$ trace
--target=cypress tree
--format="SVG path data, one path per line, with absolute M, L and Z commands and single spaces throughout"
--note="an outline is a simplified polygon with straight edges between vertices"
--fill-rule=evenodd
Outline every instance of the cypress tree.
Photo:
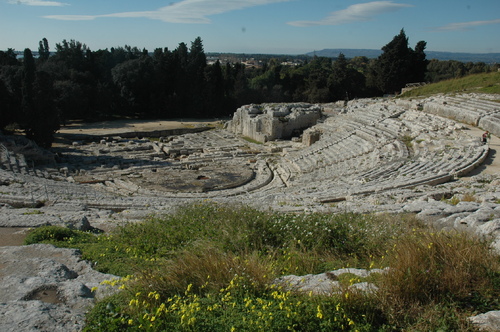
M 424 51 L 426 44 L 423 40 L 417 43 L 416 52 L 408 46 L 408 39 L 403 28 L 399 34 L 394 37 L 392 41 L 387 44 L 382 48 L 383 52 L 378 58 L 374 66 L 375 83 L 380 90 L 385 93 L 397 93 L 408 83 L 418 81 L 422 81 L 425 74 L 426 63 Z

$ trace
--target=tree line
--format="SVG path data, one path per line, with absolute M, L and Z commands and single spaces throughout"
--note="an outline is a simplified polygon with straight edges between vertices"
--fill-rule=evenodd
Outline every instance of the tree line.
M 46 38 L 39 41 L 37 58 L 29 48 L 25 49 L 22 58 L 18 59 L 14 50 L 0 51 L 0 130 L 19 129 L 41 146 L 50 147 L 54 134 L 65 122 L 76 119 L 90 120 L 107 119 L 118 117 L 163 118 L 209 118 L 227 116 L 233 113 L 239 106 L 250 103 L 303 101 L 317 103 L 356 98 L 378 96 L 399 91 L 406 83 L 438 80 L 465 75 L 474 72 L 489 71 L 490 67 L 484 64 L 466 64 L 450 61 L 427 60 L 425 53 L 426 41 L 419 41 L 414 48 L 409 47 L 406 33 L 402 30 L 389 43 L 382 48 L 383 52 L 376 60 L 363 57 L 348 59 L 341 53 L 336 59 L 321 57 L 312 57 L 299 66 L 283 65 L 279 58 L 269 57 L 260 68 L 250 68 L 239 62 L 222 64 L 218 61 L 208 65 L 201 38 L 197 37 L 189 46 L 181 42 L 176 49 L 158 48 L 151 52 L 128 46 L 92 51 L 86 45 L 74 40 L 58 42 L 53 53 Z

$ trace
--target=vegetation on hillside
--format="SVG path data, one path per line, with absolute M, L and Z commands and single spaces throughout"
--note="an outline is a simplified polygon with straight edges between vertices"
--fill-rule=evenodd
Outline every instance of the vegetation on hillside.
M 462 93 L 481 93 L 500 94 L 500 72 L 497 72 L 474 74 L 463 77 L 445 80 L 413 89 L 401 95 L 401 97 L 423 97 L 441 93 L 445 94 Z
M 500 258 L 489 249 L 488 241 L 465 233 L 436 231 L 421 224 L 409 215 L 392 216 L 349 214 L 285 214 L 258 211 L 244 206 L 227 206 L 206 202 L 180 208 L 174 215 L 152 217 L 141 223 L 128 224 L 109 233 L 96 236 L 76 231 L 44 227 L 33 230 L 26 243 L 45 242 L 60 246 L 81 248 L 84 258 L 92 261 L 97 269 L 124 277 L 106 282 L 121 290 L 118 294 L 99 302 L 87 316 L 87 331 L 145 330 L 150 331 L 385 331 L 474 331 L 466 317 L 482 312 L 500 309 Z M 274 283 L 275 278 L 289 274 L 301 275 L 324 272 L 344 267 L 367 268 L 388 268 L 385 273 L 372 275 L 364 279 L 351 274 L 340 275 L 340 292 L 330 295 L 301 294 Z M 348 286 L 363 281 L 372 283 L 379 288 L 373 292 L 360 292 Z

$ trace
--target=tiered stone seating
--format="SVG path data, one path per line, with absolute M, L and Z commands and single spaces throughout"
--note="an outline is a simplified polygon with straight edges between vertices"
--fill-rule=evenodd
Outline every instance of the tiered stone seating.
M 62 154 L 72 160 L 72 164 L 59 164 L 55 170 L 33 168 L 15 154 L 7 152 L 0 146 L 1 164 L 23 184 L 12 197 L 23 196 L 43 200 L 71 200 L 84 202 L 89 206 L 140 206 L 145 204 L 158 205 L 203 198 L 224 199 L 246 195 L 263 204 L 280 201 L 301 203 L 314 202 L 334 202 L 354 196 L 426 184 L 437 184 L 467 173 L 487 156 L 488 147 L 481 145 L 477 137 L 470 137 L 453 121 L 431 114 L 403 108 L 392 101 L 362 100 L 349 103 L 348 107 L 318 124 L 313 129 L 321 132 L 320 139 L 309 146 L 302 146 L 297 142 L 281 142 L 258 145 L 243 140 L 224 130 L 215 130 L 177 136 L 166 142 L 151 142 L 143 140 L 116 140 L 79 146 L 78 151 L 65 150 Z M 203 168 L 214 164 L 222 170 L 232 167 L 235 173 L 240 170 L 245 176 L 207 192 L 166 190 L 142 188 L 140 181 L 134 182 L 136 176 L 146 178 L 156 173 L 155 179 L 169 179 L 186 170 L 191 177 L 199 173 L 205 175 Z M 500 113 L 494 109 L 495 101 L 483 103 L 473 100 L 464 107 L 471 114 L 487 114 L 490 119 L 500 119 Z M 444 106 L 456 109 L 461 101 L 457 96 Z
M 481 96 L 469 94 L 469 95 L 448 96 L 434 97 L 427 98 L 422 101 L 424 111 L 453 119 L 457 121 L 479 126 L 485 129 L 491 129 L 487 126 L 493 124 L 497 121 L 495 120 L 481 124 L 482 120 L 500 112 L 500 104 L 494 101 L 485 98 Z M 500 136 L 500 131 L 497 131 L 500 127 L 495 125 L 491 127 L 493 133 Z
M 350 195 L 357 195 L 399 188 L 405 188 L 423 184 L 435 184 L 447 181 L 454 176 L 460 176 L 483 160 L 487 154 L 488 148 L 480 145 L 478 141 L 454 130 L 455 123 L 446 119 L 415 111 L 399 112 L 390 104 L 385 118 L 380 113 L 381 108 L 373 109 L 368 106 L 364 109 L 358 108 L 328 119 L 320 127 L 322 131 L 330 130 L 328 135 L 323 134 L 320 140 L 311 146 L 283 159 L 279 169 L 286 169 L 287 185 L 294 188 L 304 197 L 313 197 L 317 200 L 326 202 L 340 200 Z M 422 139 L 412 143 L 415 147 L 410 155 L 407 146 L 400 140 L 405 136 Z
M 470 98 L 470 96 L 463 96 L 447 96 L 446 99 L 447 104 L 451 104 L 454 106 L 469 110 L 474 111 L 485 114 L 491 113 L 493 111 L 500 109 L 500 103 L 483 99 Z

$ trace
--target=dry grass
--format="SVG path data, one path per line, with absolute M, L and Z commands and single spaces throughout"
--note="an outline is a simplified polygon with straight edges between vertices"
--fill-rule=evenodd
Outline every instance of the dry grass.
M 207 291 L 216 291 L 227 286 L 235 276 L 243 276 L 251 282 L 253 288 L 257 289 L 264 288 L 270 281 L 273 275 L 272 264 L 264 257 L 260 257 L 257 252 L 244 255 L 238 255 L 220 250 L 209 243 L 200 243 L 194 247 L 179 254 L 176 258 L 160 264 L 155 268 L 140 272 L 140 276 L 137 281 L 138 288 L 152 288 L 166 298 L 174 294 L 181 293 L 189 286 L 196 292 L 203 288 Z
M 461 201 L 468 202 L 480 202 L 475 196 L 473 193 L 466 193 L 462 196 Z
M 417 231 L 396 241 L 392 250 L 388 251 L 387 261 L 391 268 L 381 281 L 381 290 L 380 294 L 383 305 L 396 321 L 404 321 L 403 316 L 415 318 L 426 314 L 431 316 L 432 308 L 436 303 L 459 303 L 461 307 L 472 306 L 480 307 L 481 303 L 475 303 L 476 300 L 481 301 L 500 295 L 494 281 L 499 277 L 492 275 L 492 271 L 500 271 L 499 259 L 490 249 L 487 242 L 470 234 L 453 231 L 449 232 L 436 232 L 430 231 Z M 432 315 L 435 320 L 437 315 Z

